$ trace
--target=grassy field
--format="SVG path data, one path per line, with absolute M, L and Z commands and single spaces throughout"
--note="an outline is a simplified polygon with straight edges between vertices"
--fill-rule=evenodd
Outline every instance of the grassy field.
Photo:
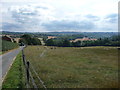
M 87 48 L 81 47 L 83 48 L 77 47 L 78 48 L 72 47 L 58 47 L 55 49 L 51 49 L 51 47 L 35 46 L 28 46 L 25 50 L 26 59 L 30 61 L 41 78 L 44 81 L 47 88 L 114 88 L 118 87 L 118 50 L 117 48 L 107 47 L 85 47 Z
M 22 68 L 23 68 L 22 60 L 21 56 L 21 52 L 16 58 L 12 66 L 11 67 L 11 68 L 8 73 L 7 76 L 6 76 L 4 81 L 3 82 L 2 88 L 4 89 L 7 88 L 24 88 L 25 85 L 24 84 L 25 80 L 24 82 L 24 78 L 23 73 L 24 73 Z

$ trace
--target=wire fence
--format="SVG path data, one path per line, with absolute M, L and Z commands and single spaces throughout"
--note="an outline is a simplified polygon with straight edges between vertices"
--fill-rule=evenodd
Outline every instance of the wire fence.
M 35 69 L 30 61 L 26 60 L 24 52 L 24 47 L 22 50 L 22 58 L 24 66 L 25 74 L 24 73 L 25 77 L 26 81 L 25 79 L 26 84 L 26 88 L 34 88 L 36 89 L 41 88 L 45 88 L 43 89 L 47 90 L 47 88 L 43 81 L 42 80 L 39 76 Z M 39 82 L 36 82 L 37 81 Z

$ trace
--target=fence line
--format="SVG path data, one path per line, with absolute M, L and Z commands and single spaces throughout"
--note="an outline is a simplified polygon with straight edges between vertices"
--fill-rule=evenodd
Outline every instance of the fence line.
M 29 72 L 31 79 L 32 83 L 34 88 L 37 88 L 37 86 L 35 82 L 31 73 L 32 72 Z
M 31 65 L 31 67 L 34 73 L 34 72 L 39 80 L 39 82 L 42 84 L 43 87 L 46 89 L 47 89 L 43 81 L 41 80 L 41 78 L 38 76 L 38 73 L 35 71 L 34 67 Z M 30 63 L 31 64 L 31 63 Z
M 29 83 L 27 79 L 27 67 L 25 57 L 23 49 L 24 49 L 23 47 L 22 52 L 22 57 L 24 66 L 25 70 L 24 68 L 25 72 L 26 83 L 25 83 L 27 88 L 30 88 Z
M 22 50 L 22 56 L 23 62 L 25 69 L 26 73 L 26 77 L 25 75 L 27 81 L 26 82 L 26 87 L 29 88 L 30 88 L 30 83 L 32 83 L 33 87 L 37 89 L 38 88 L 33 77 L 31 72 L 30 69 L 30 67 L 35 74 L 37 78 L 45 90 L 47 90 L 47 89 L 44 83 L 38 75 L 38 74 L 35 70 L 31 63 L 28 61 L 27 62 L 24 54 L 24 47 Z M 30 82 L 31 79 L 32 82 Z

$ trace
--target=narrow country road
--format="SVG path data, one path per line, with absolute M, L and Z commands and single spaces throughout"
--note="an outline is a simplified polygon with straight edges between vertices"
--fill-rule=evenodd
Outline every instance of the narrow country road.
M 13 62 L 13 61 L 18 54 L 23 48 L 24 47 L 19 47 L 19 48 L 4 54 L 0 56 L 0 61 L 2 61 L 2 63 L 0 63 L 0 67 L 2 67 L 1 71 L 2 69 L 2 72 L 0 72 L 0 75 L 2 75 L 2 79 L 4 79 L 5 76 L 9 69 L 9 68 Z

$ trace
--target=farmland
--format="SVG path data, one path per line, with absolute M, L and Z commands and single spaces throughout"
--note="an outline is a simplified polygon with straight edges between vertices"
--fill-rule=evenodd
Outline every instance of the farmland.
M 49 88 L 107 88 L 118 87 L 118 50 L 117 48 L 107 47 L 76 47 L 78 48 L 72 47 L 57 47 L 54 49 L 50 48 L 52 47 L 34 46 L 29 46 L 24 50 L 27 61 L 28 60 L 29 60 L 39 75 L 39 76 L 44 82 L 48 89 Z

